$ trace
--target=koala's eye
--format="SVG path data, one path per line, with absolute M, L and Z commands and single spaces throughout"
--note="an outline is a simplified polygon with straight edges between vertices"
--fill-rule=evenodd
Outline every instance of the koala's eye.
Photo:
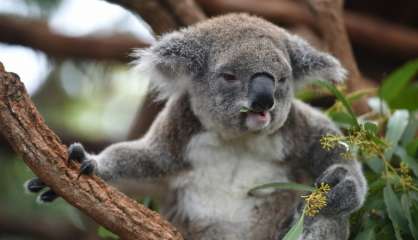
M 239 79 L 234 75 L 229 73 L 222 73 L 220 76 L 226 81 L 235 81 Z

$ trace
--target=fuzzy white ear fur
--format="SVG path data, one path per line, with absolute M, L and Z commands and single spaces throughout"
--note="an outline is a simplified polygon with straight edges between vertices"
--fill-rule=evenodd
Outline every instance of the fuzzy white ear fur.
M 135 51 L 133 55 L 137 60 L 132 63 L 135 65 L 135 70 L 142 75 L 148 78 L 152 92 L 158 93 L 156 100 L 161 101 L 170 97 L 177 93 L 177 94 L 186 91 L 187 82 L 191 80 L 191 76 L 186 74 L 185 72 L 178 72 L 178 69 L 174 69 L 174 65 L 167 65 L 173 73 L 177 72 L 177 74 L 173 74 L 170 76 L 164 73 L 159 69 L 158 70 L 158 65 L 161 64 L 161 60 L 159 56 L 152 52 L 152 49 L 148 49 L 144 50 L 140 49 Z
M 137 60 L 133 63 L 136 65 L 136 69 L 150 78 L 151 85 L 159 94 L 159 99 L 166 99 L 174 94 L 184 92 L 190 80 L 203 69 L 206 59 L 206 48 L 202 47 L 199 39 L 188 35 L 182 31 L 178 31 L 164 35 L 156 44 L 145 50 L 137 50 L 133 55 Z
M 302 85 L 307 82 L 314 80 L 325 80 L 336 84 L 344 82 L 347 72 L 336 58 L 327 53 L 321 52 L 313 48 L 311 45 L 301 38 L 295 35 L 289 34 L 288 39 L 288 52 L 292 67 L 294 80 L 296 86 Z

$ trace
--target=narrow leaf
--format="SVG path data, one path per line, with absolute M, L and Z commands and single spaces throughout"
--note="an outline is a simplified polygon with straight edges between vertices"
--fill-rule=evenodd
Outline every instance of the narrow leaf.
M 383 192 L 384 200 L 390 220 L 391 220 L 393 227 L 395 231 L 395 235 L 399 235 L 400 237 L 400 234 L 398 234 L 400 229 L 408 231 L 408 224 L 407 220 L 403 214 L 400 202 L 390 185 L 386 185 Z
M 304 212 L 303 212 L 297 223 L 293 226 L 292 227 L 284 237 L 283 240 L 298 240 L 300 236 L 301 236 L 303 231 L 304 215 L 305 215 Z
M 407 86 L 408 83 L 412 78 L 418 71 L 418 60 L 414 60 L 406 64 L 400 68 L 391 73 L 383 82 L 381 87 L 379 90 L 379 95 L 389 103 L 394 99 L 401 94 L 403 89 Z
M 375 238 L 375 234 L 374 227 L 370 228 L 369 228 L 359 233 L 354 240 L 374 240 Z
M 385 158 L 389 160 L 392 156 L 396 146 L 401 138 L 408 124 L 409 118 L 409 112 L 405 110 L 398 110 L 394 112 L 394 113 L 390 118 L 388 122 L 387 127 L 386 135 L 385 137 L 390 146 L 388 148 L 385 153 Z
M 357 120 L 356 116 L 353 111 L 349 102 L 337 88 L 332 84 L 328 82 L 322 81 L 316 81 L 315 83 L 326 88 L 332 93 L 334 94 L 339 101 L 341 101 L 341 102 L 351 117 L 353 122 L 355 122 L 355 126 L 358 128 L 360 128 L 360 126 Z
M 406 194 L 402 194 L 401 199 L 402 208 L 403 212 L 406 217 L 408 221 L 409 231 L 410 229 L 411 234 L 415 240 L 418 240 L 418 229 L 416 229 L 414 224 L 413 221 L 411 213 L 411 201 L 408 195 Z

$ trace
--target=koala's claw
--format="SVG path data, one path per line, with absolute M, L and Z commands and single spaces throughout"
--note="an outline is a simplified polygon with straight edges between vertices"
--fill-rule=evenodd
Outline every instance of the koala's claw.
M 68 162 L 71 161 L 77 161 L 81 163 L 87 158 L 87 155 L 85 150 L 81 143 L 74 143 L 70 145 L 68 149 Z
M 91 175 L 93 173 L 96 166 L 93 160 L 86 160 L 81 163 L 79 175 L 78 175 L 77 179 L 82 175 Z
M 33 193 L 37 193 L 39 192 L 47 186 L 38 178 L 34 178 L 29 180 L 24 184 L 25 190 L 27 190 L 29 192 Z
M 50 189 L 51 190 L 48 190 L 38 196 L 38 202 L 43 203 L 49 203 L 53 201 L 59 197 L 54 191 Z

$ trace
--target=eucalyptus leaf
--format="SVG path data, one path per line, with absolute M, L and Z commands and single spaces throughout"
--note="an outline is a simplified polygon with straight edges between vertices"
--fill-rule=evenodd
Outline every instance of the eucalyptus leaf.
M 412 79 L 412 78 L 418 71 L 418 59 L 413 61 L 409 62 L 400 68 L 391 73 L 383 82 L 379 90 L 379 95 L 389 103 L 393 100 L 397 98 L 402 92 L 402 91 L 408 84 Z
M 331 117 L 333 121 L 337 122 L 338 123 L 347 124 L 349 128 L 356 125 L 356 123 L 351 116 L 351 115 L 345 112 L 329 112 L 329 117 Z
M 412 218 L 411 211 L 411 200 L 407 194 L 402 194 L 401 199 L 401 203 L 403 212 L 406 217 L 408 221 L 409 231 L 410 229 L 411 234 L 415 240 L 418 240 L 418 229 L 416 229 Z
M 370 122 L 365 122 L 364 125 L 365 130 L 373 134 L 376 134 L 378 130 L 378 126 L 374 123 Z
M 409 118 L 409 112 L 405 110 L 398 110 L 394 112 L 394 113 L 390 118 L 388 122 L 387 127 L 386 135 L 385 137 L 390 146 L 387 149 L 385 153 L 385 158 L 389 160 L 392 156 L 396 146 L 401 138 L 408 124 Z
M 119 239 L 119 237 L 102 226 L 99 226 L 98 231 L 97 229 L 97 233 L 101 238 L 112 239 Z
M 326 88 L 332 93 L 334 94 L 339 101 L 341 101 L 341 102 L 351 117 L 353 122 L 354 122 L 356 127 L 359 128 L 360 128 L 360 126 L 357 120 L 356 116 L 353 111 L 349 102 L 337 88 L 332 84 L 328 82 L 324 81 L 316 81 L 315 83 Z
M 297 223 L 294 225 L 292 227 L 287 233 L 284 237 L 283 240 L 298 240 L 300 236 L 301 236 L 303 232 L 304 216 L 305 215 L 304 212 L 303 212 Z
M 366 229 L 358 234 L 357 235 L 354 239 L 355 240 L 374 240 L 375 238 L 375 230 L 373 226 L 372 228 L 370 228 Z
M 408 222 L 403 213 L 400 201 L 389 184 L 387 184 L 383 191 L 383 194 L 384 200 L 388 214 L 393 226 L 396 235 L 398 239 L 400 235 L 399 230 L 401 229 L 406 232 L 407 232 L 409 228 L 408 226 Z

